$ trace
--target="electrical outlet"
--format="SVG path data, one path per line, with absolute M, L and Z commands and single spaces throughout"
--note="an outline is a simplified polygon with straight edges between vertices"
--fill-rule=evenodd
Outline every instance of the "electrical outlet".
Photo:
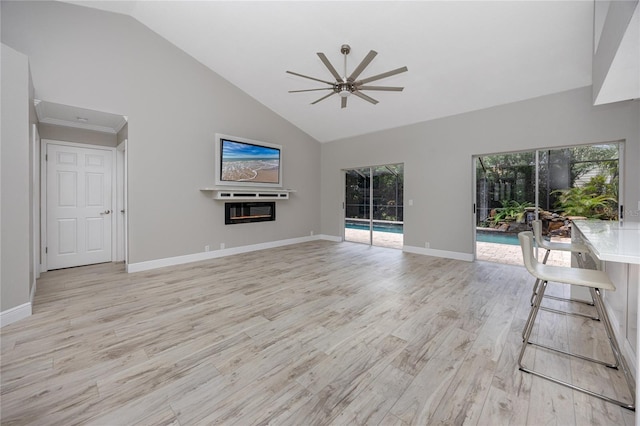
M 206 252 L 210 251 L 210 247 L 209 245 L 205 245 L 204 247 L 204 251 Z
M 425 248 L 428 249 L 430 248 L 430 244 L 429 242 L 425 242 Z
M 220 243 L 220 248 L 221 250 L 225 249 L 225 243 Z
M 314 235 L 314 231 L 312 229 L 310 232 L 310 236 L 313 236 Z

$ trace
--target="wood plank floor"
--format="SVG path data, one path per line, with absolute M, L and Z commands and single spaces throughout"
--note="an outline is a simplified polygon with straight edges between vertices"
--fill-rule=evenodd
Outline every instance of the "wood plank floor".
M 267 424 L 280 425 L 461 425 L 634 425 L 634 413 L 518 371 L 516 361 L 521 343 L 520 333 L 527 317 L 532 280 L 523 267 L 482 262 L 471 263 L 404 253 L 400 251 L 356 244 L 318 241 L 128 275 L 119 264 L 106 264 L 49 272 L 40 279 L 32 316 L 1 329 L 1 424 L 73 425 L 78 424 L 115 425 L 147 424 L 152 425 Z M 543 312 L 534 332 L 537 339 L 608 357 L 608 346 L 597 322 Z M 526 361 L 554 373 L 624 398 L 625 384 L 619 373 L 532 349 Z M 576 332 L 584 333 L 586 339 L 576 339 Z

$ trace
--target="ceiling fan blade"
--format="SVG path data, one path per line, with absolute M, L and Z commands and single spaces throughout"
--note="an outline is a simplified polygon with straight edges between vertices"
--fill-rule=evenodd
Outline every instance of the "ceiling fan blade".
M 358 91 L 353 91 L 352 94 L 361 98 L 375 105 L 376 103 L 377 105 L 378 101 Z
M 323 53 L 319 52 L 317 54 L 318 56 L 331 73 L 337 81 L 342 81 L 343 77 L 341 77 L 337 71 L 329 61 L 327 57 L 323 54 Z
M 352 73 L 348 78 L 349 81 L 354 81 L 370 63 L 375 57 L 378 53 L 374 51 L 372 49 L 357 67 L 356 67 Z
M 312 89 L 296 90 L 292 90 L 288 91 L 288 93 L 292 93 L 307 92 L 313 91 L 328 90 L 333 90 L 333 88 L 331 87 L 329 88 L 322 88 Z
M 342 97 L 341 100 L 341 108 L 346 108 L 347 104 L 347 99 L 349 98 L 345 97 Z
M 405 66 L 400 68 L 380 74 L 367 78 L 360 80 L 355 83 L 358 86 L 374 81 L 395 75 L 404 72 L 408 71 L 408 68 Z
M 368 90 L 389 91 L 403 91 L 404 87 L 400 87 L 380 86 L 357 86 L 358 91 L 359 90 Z
M 312 77 L 304 75 L 290 71 L 286 71 L 286 73 L 287 73 L 312 80 L 320 82 L 334 86 L 333 85 L 335 84 L 332 82 L 330 82 Z
M 335 91 L 311 103 L 311 105 L 313 105 L 333 95 L 337 93 Z

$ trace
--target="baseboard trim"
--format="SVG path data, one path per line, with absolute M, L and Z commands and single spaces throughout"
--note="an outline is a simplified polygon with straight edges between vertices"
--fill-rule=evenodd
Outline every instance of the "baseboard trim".
M 341 242 L 343 241 L 342 237 L 329 235 L 324 234 L 320 234 L 317 239 L 335 242 Z
M 31 316 L 32 312 L 32 306 L 31 302 L 23 304 L 4 311 L 0 312 L 0 328 L 13 323 L 20 320 Z
M 433 249 L 429 248 L 430 249 L 424 248 L 404 245 L 403 250 L 404 252 L 424 255 L 436 257 L 452 259 L 472 262 L 474 259 L 474 255 L 472 254 L 449 251 Z
M 340 242 L 339 238 L 326 235 L 317 235 L 313 236 L 309 236 L 275 241 L 212 251 L 196 253 L 188 255 L 153 260 L 127 264 L 127 272 L 131 273 L 145 271 L 165 267 L 206 260 L 224 257 L 232 255 L 273 248 L 312 241 L 320 240 L 324 240 Z
M 244 253 L 278 247 L 312 241 L 321 240 L 336 242 L 343 242 L 341 237 L 323 234 L 318 235 L 295 238 L 251 245 L 186 255 L 127 264 L 127 272 L 132 273 L 145 271 L 165 267 L 218 258 Z M 474 258 L 473 254 L 433 249 L 429 249 L 404 245 L 403 252 L 472 262 Z

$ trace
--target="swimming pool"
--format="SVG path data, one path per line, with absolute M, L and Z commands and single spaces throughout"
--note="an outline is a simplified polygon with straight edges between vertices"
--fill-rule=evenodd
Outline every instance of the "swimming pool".
M 403 234 L 403 224 L 391 223 L 378 223 L 374 222 L 373 226 L 373 230 L 379 232 L 386 232 L 399 234 Z M 369 230 L 369 224 L 366 223 L 352 222 L 347 221 L 345 224 L 345 228 L 351 229 L 364 230 Z
M 486 233 L 476 232 L 476 241 L 481 242 L 514 245 L 519 245 L 517 234 Z

